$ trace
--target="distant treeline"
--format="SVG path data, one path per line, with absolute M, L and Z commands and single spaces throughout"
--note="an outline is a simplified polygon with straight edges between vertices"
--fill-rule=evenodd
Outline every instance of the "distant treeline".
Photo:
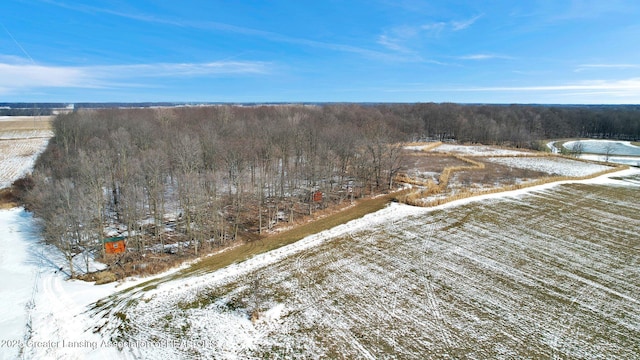
M 4 108 L 0 107 L 0 116 L 45 116 L 52 115 L 53 111 L 52 109 L 26 108 Z
M 523 105 L 462 105 L 460 104 L 435 104 L 396 105 L 388 107 L 395 115 L 417 125 L 420 135 L 429 138 L 443 140 L 450 139 L 463 142 L 512 145 L 510 146 L 536 148 L 540 140 L 554 138 L 579 137 L 631 140 L 640 139 L 640 106 L 561 106 Z
M 129 257 L 163 249 L 167 243 L 180 243 L 179 252 L 197 254 L 238 238 L 251 239 L 278 222 L 290 222 L 328 205 L 393 189 L 402 154 L 400 141 L 450 140 L 539 148 L 541 139 L 565 137 L 605 137 L 634 140 L 640 138 L 640 109 L 636 107 L 583 107 L 497 106 L 442 104 L 393 104 L 371 105 L 333 105 L 225 106 L 84 110 L 58 115 L 53 122 L 54 136 L 37 162 L 32 179 L 33 187 L 26 197 L 30 207 L 43 222 L 43 232 L 46 240 L 59 246 L 69 258 L 102 250 L 100 240 L 108 235 L 107 229 L 118 229 L 128 235 Z
M 300 105 L 325 107 L 340 106 L 355 106 L 389 112 L 407 121 L 415 122 L 412 126 L 419 128 L 420 134 L 428 138 L 451 139 L 464 142 L 509 143 L 516 146 L 530 146 L 528 142 L 540 139 L 559 137 L 581 137 L 610 138 L 626 140 L 640 140 L 640 105 L 490 105 L 445 103 L 393 104 L 354 104 L 306 103 Z M 273 104 L 245 103 L 227 105 L 220 103 L 157 102 L 127 103 L 123 102 L 112 102 L 108 103 L 73 103 L 75 111 L 86 109 L 122 109 L 172 107 L 235 106 L 254 108 L 268 106 L 291 106 L 286 104 L 272 103 Z M 66 108 L 69 103 L 0 103 L 0 116 L 51 115 L 53 110 Z

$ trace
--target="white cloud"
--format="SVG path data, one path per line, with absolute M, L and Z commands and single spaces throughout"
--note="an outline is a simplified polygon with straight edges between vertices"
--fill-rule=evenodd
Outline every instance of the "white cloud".
M 419 27 L 423 30 L 427 30 L 426 31 L 438 33 L 445 29 L 448 23 L 444 22 L 435 22 L 437 23 L 424 24 Z
M 619 97 L 640 97 L 640 77 L 620 80 L 590 80 L 572 84 L 537 86 L 490 87 L 460 88 L 453 91 L 485 92 L 541 92 L 564 93 L 564 95 L 589 95 L 606 94 Z
M 479 54 L 474 54 L 456 57 L 459 59 L 464 60 L 480 60 L 499 59 L 513 59 L 512 57 L 504 55 L 492 54 L 488 54 L 483 53 Z
M 575 70 L 575 72 L 579 72 L 588 70 L 593 69 L 636 69 L 640 68 L 640 64 L 622 64 L 618 63 L 620 64 L 583 64 L 578 66 Z
M 87 71 L 81 68 L 65 67 L 46 66 L 27 64 L 12 64 L 0 63 L 0 87 L 9 88 L 36 87 L 93 87 L 92 84 L 95 83 Z
M 391 50 L 401 52 L 408 52 L 409 50 L 404 46 L 400 44 L 402 41 L 396 38 L 393 38 L 387 35 L 379 35 L 377 43 Z
M 143 78 L 176 77 L 211 76 L 235 74 L 262 74 L 270 72 L 268 63 L 258 62 L 226 61 L 203 63 L 165 63 L 97 66 L 62 66 L 27 64 L 21 61 L 15 61 L 11 63 L 0 63 L 0 88 L 5 93 L 9 93 L 13 89 L 36 88 L 96 88 L 111 87 L 116 85 L 115 81 L 126 81 L 131 87 L 131 80 Z
M 423 37 L 437 38 L 444 32 L 454 32 L 463 30 L 468 28 L 484 15 L 480 14 L 466 20 L 458 21 L 436 22 L 423 24 L 418 26 L 411 26 L 405 25 L 393 27 L 385 30 L 382 34 L 378 36 L 377 43 L 385 47 L 390 50 L 399 52 L 408 53 L 414 52 L 413 45 Z M 496 55 L 483 55 L 488 57 L 490 56 L 497 57 Z
M 425 83 L 413 84 L 406 84 L 400 87 L 375 89 L 383 92 L 412 94 L 429 93 L 433 96 L 440 96 L 445 101 L 482 102 L 509 103 L 580 103 L 603 104 L 640 103 L 640 77 L 620 80 L 593 80 L 576 83 L 553 85 L 509 86 L 463 87 L 435 87 Z
M 452 28 L 453 31 L 458 31 L 466 29 L 472 25 L 485 14 L 481 14 L 473 17 L 469 19 L 461 21 L 452 21 L 450 24 Z
M 445 22 L 442 21 L 424 24 L 417 28 L 422 31 L 427 33 L 431 36 L 439 36 L 443 31 L 447 30 L 454 31 L 454 32 L 464 30 L 468 28 L 474 24 L 478 20 L 484 16 L 484 14 L 479 14 L 469 19 L 457 21 L 454 20 Z
M 266 63 L 258 62 L 224 61 L 222 62 L 196 63 L 165 63 L 145 64 L 123 65 L 103 66 L 87 67 L 86 69 L 95 73 L 118 78 L 145 77 L 181 77 L 202 76 L 232 74 L 263 74 L 268 72 L 268 67 Z
M 271 42 L 294 44 L 317 48 L 322 48 L 340 52 L 355 53 L 365 57 L 374 58 L 392 58 L 389 55 L 365 48 L 351 45 L 318 41 L 290 36 L 278 33 L 213 21 L 194 21 L 182 20 L 171 18 L 166 18 L 140 13 L 133 12 L 117 11 L 107 8 L 96 7 L 84 5 L 70 5 L 65 3 L 52 0 L 42 0 L 52 5 L 76 11 L 88 13 L 103 13 L 115 16 L 142 22 L 160 24 L 181 28 L 190 28 L 208 31 L 213 31 L 233 33 L 251 37 L 261 38 Z

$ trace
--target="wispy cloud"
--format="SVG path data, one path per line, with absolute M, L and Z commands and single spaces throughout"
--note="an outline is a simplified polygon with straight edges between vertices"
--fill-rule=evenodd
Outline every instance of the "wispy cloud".
M 623 0 L 610 0 L 606 1 L 598 0 L 576 0 L 578 1 L 561 2 L 557 2 L 558 5 L 557 14 L 550 17 L 550 21 L 562 21 L 580 19 L 591 19 L 613 14 L 628 14 L 633 12 L 637 12 L 637 7 L 635 3 Z
M 249 74 L 264 74 L 270 72 L 270 64 L 261 62 L 223 61 L 221 62 L 197 63 L 166 63 L 99 66 L 63 66 L 28 64 L 23 62 L 7 63 L 0 63 L 0 87 L 6 93 L 13 89 L 36 88 L 101 88 L 123 86 L 120 82 L 132 83 L 136 80 L 155 78 L 165 78 L 169 77 L 178 78 Z
M 181 77 L 204 76 L 211 76 L 233 74 L 265 74 L 269 72 L 269 67 L 267 63 L 261 62 L 225 61 L 220 62 L 198 63 L 167 63 L 145 64 L 123 65 L 106 66 L 102 67 L 98 66 L 84 68 L 97 73 L 102 73 L 106 75 L 115 74 L 111 76 L 130 78 L 128 77 Z
M 450 24 L 452 28 L 453 31 L 458 31 L 466 29 L 472 25 L 483 16 L 485 15 L 483 14 L 479 14 L 469 19 L 460 21 L 452 21 Z
M 552 85 L 512 86 L 490 86 L 468 87 L 432 87 L 426 84 L 406 84 L 401 87 L 383 89 L 389 92 L 495 92 L 497 93 L 502 92 L 506 93 L 517 92 L 541 92 L 559 94 L 559 93 L 570 94 L 598 94 L 602 93 L 613 94 L 617 94 L 623 96 L 640 96 L 640 78 L 631 78 L 619 80 L 590 80 L 576 83 Z
M 392 37 L 388 35 L 383 35 L 378 36 L 378 40 L 377 43 L 393 51 L 402 52 L 410 52 L 411 50 L 405 46 L 402 45 L 400 40 L 397 38 Z
M 597 69 L 636 69 L 640 68 L 640 64 L 582 64 L 577 67 L 574 71 L 576 72 L 580 72 L 588 70 Z
M 0 63 L 0 86 L 6 89 L 11 88 L 18 88 L 38 86 L 39 87 L 94 87 L 95 80 L 93 81 L 86 70 L 81 68 L 66 67 L 44 66 L 28 64 L 27 65 L 21 64 L 10 64 Z
M 475 87 L 451 89 L 451 91 L 489 92 L 564 92 L 571 91 L 583 94 L 592 94 L 605 92 L 609 94 L 616 94 L 620 96 L 640 96 L 640 77 L 620 80 L 590 80 L 572 84 L 534 86 L 480 87 Z
M 430 23 L 421 25 L 419 28 L 423 31 L 429 36 L 432 37 L 436 37 L 440 35 L 445 29 L 447 29 L 449 23 L 445 22 L 433 22 L 435 23 Z
M 458 21 L 453 20 L 445 22 L 444 21 L 427 23 L 420 25 L 408 25 L 396 26 L 385 30 L 382 34 L 378 36 L 377 43 L 392 51 L 407 54 L 416 52 L 415 48 L 417 44 L 425 38 L 437 38 L 446 32 L 457 32 L 468 28 L 484 15 L 480 14 L 469 19 Z
M 479 14 L 468 19 L 460 20 L 442 21 L 423 24 L 419 28 L 423 31 L 432 36 L 439 36 L 442 32 L 447 30 L 455 32 L 464 30 L 470 27 L 485 15 L 483 14 Z
M 359 54 L 364 57 L 396 60 L 401 59 L 392 55 L 358 46 L 336 43 L 325 42 L 290 36 L 278 33 L 213 21 L 202 21 L 180 20 L 156 16 L 153 16 L 138 12 L 123 12 L 110 9 L 83 5 L 70 5 L 63 2 L 51 0 L 41 0 L 49 4 L 75 11 L 90 13 L 102 13 L 142 22 L 158 24 L 176 27 L 187 28 L 208 31 L 218 31 L 260 38 L 272 42 L 293 44 L 316 48 L 321 48 L 335 51 Z
M 457 57 L 457 59 L 464 60 L 481 60 L 500 59 L 513 59 L 513 57 L 504 55 L 494 54 L 484 53 L 480 53 L 482 54 L 473 54 L 461 56 Z

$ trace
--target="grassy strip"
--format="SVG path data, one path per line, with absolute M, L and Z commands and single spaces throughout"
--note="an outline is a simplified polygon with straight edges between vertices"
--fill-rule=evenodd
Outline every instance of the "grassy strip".
M 631 145 L 638 146 L 640 147 L 640 142 L 631 142 Z
M 443 144 L 439 141 L 436 142 L 432 142 L 428 143 L 422 142 L 416 142 L 404 143 L 403 146 L 419 146 L 423 145 L 419 151 L 426 152 L 430 151 Z
M 256 255 L 270 251 L 293 243 L 306 237 L 345 223 L 381 209 L 385 207 L 390 201 L 401 195 L 401 191 L 373 198 L 365 199 L 358 201 L 355 205 L 305 224 L 297 226 L 289 230 L 258 240 L 242 244 L 224 252 L 204 258 L 191 266 L 175 275 L 177 278 L 203 272 L 211 272 L 235 263 L 244 261 Z
M 52 121 L 53 117 L 49 116 L 43 116 L 41 117 L 15 117 L 15 121 L 14 119 L 0 121 L 0 132 L 18 131 L 37 130 L 52 130 Z
M 451 155 L 457 159 L 465 162 L 471 164 L 471 166 L 457 166 L 445 168 L 441 174 L 437 185 L 431 181 L 424 182 L 421 184 L 417 184 L 414 182 L 408 182 L 424 187 L 417 191 L 411 192 L 398 197 L 399 201 L 414 206 L 425 206 L 422 199 L 428 196 L 441 193 L 445 190 L 448 185 L 448 182 L 453 172 L 480 169 L 484 169 L 485 164 L 459 155 Z

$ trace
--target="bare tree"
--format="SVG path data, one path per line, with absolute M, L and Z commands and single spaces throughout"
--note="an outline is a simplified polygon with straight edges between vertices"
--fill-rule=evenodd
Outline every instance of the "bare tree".
M 609 163 L 610 157 L 613 153 L 615 149 L 615 144 L 611 142 L 607 142 L 604 148 L 605 159 L 605 162 Z
M 158 241 L 163 248 L 164 240 L 162 234 L 163 219 L 165 214 L 166 192 L 166 182 L 168 167 L 168 158 L 162 146 L 153 150 L 148 150 L 141 153 L 141 159 L 142 175 L 144 179 L 144 187 L 146 195 L 149 212 L 153 219 L 154 225 L 153 237 L 157 243 Z
M 574 157 L 579 158 L 582 154 L 584 151 L 584 145 L 581 141 L 577 140 L 573 145 L 571 149 L 571 153 Z

